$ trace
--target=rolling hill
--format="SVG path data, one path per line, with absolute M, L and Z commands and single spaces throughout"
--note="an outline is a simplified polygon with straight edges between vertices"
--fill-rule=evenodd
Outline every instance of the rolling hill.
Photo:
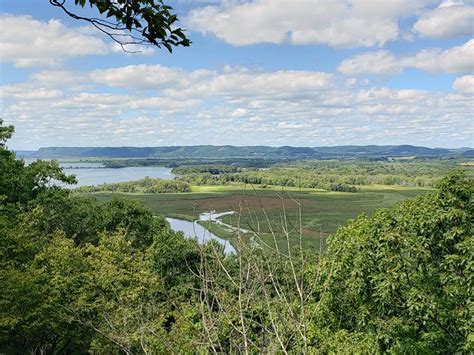
M 408 145 L 395 145 L 379 146 L 375 145 L 357 146 L 309 147 L 298 147 L 284 146 L 280 147 L 260 146 L 225 146 L 200 145 L 196 146 L 175 146 L 153 147 L 51 147 L 41 148 L 35 152 L 29 152 L 28 157 L 47 158 L 74 157 L 79 158 L 95 157 L 104 158 L 150 158 L 171 159 L 194 158 L 222 159 L 229 158 L 253 158 L 288 159 L 316 159 L 365 157 L 369 158 L 400 157 L 414 156 L 421 157 L 438 157 L 461 156 L 463 152 L 442 148 L 431 148 Z

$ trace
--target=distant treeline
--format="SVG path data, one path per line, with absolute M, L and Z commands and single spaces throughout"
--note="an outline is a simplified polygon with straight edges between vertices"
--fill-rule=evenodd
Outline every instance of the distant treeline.
M 308 163 L 301 163 L 301 166 L 289 167 L 276 167 L 265 170 L 242 171 L 233 173 L 223 171 L 219 174 L 213 174 L 197 167 L 187 169 L 180 167 L 181 174 L 186 174 L 179 179 L 191 184 L 200 185 L 217 185 L 233 183 L 241 183 L 261 185 L 271 185 L 310 188 L 319 188 L 336 191 L 353 190 L 351 185 L 370 185 L 375 184 L 426 187 L 433 187 L 443 175 L 453 167 L 452 163 L 442 162 L 375 162 L 320 161 Z
M 183 181 L 175 180 L 165 180 L 147 177 L 143 179 L 135 181 L 115 183 L 101 184 L 93 186 L 86 186 L 75 189 L 81 192 L 97 192 L 101 191 L 118 192 L 123 192 L 130 193 L 137 192 L 149 194 L 164 193 L 172 193 L 189 192 L 190 188 L 189 184 Z
M 267 168 L 281 161 L 280 160 L 270 159 L 259 159 L 239 158 L 217 159 L 155 159 L 152 158 L 148 159 L 130 159 L 110 160 L 103 162 L 105 168 L 111 168 L 139 167 L 144 166 L 162 166 L 170 168 L 174 168 L 182 166 L 186 166 L 187 167 L 197 165 L 201 166 L 204 165 L 210 165 L 233 166 L 243 168 Z
M 241 168 L 235 166 L 223 165 L 198 165 L 194 166 L 183 166 L 177 167 L 172 169 L 171 173 L 178 175 L 198 174 L 201 173 L 208 173 L 213 175 L 217 175 L 225 173 L 234 173 L 243 171 Z

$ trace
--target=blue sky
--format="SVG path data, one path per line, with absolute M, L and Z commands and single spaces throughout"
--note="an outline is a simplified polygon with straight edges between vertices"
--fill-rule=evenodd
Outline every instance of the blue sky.
M 71 19 L 45 1 L 3 0 L 0 6 L 2 31 L 0 35 L 1 115 L 6 122 L 16 125 L 16 133 L 10 144 L 13 149 L 34 149 L 47 146 L 142 146 L 207 144 L 320 146 L 358 144 L 410 144 L 437 147 L 474 146 L 474 1 L 446 0 L 330 0 L 178 1 L 168 1 L 175 9 L 193 44 L 188 48 L 178 48 L 172 53 L 147 47 L 138 54 L 127 54 L 85 23 Z

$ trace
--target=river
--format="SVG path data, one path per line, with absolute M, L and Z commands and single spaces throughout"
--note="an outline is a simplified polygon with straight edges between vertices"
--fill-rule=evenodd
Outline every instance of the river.
M 158 166 L 140 167 L 110 168 L 105 168 L 101 162 L 63 162 L 59 161 L 59 164 L 67 175 L 75 175 L 78 181 L 77 185 L 69 185 L 63 187 L 71 188 L 96 185 L 107 183 L 112 183 L 132 181 L 142 179 L 146 177 L 165 179 L 169 180 L 174 179 L 175 175 L 171 173 L 171 168 L 162 167 Z M 25 163 L 29 164 L 36 160 L 31 158 L 24 158 Z
M 211 240 L 215 240 L 224 246 L 224 254 L 236 253 L 234 247 L 227 241 L 215 235 L 196 221 L 192 222 L 184 220 L 173 218 L 166 218 L 171 227 L 174 231 L 183 232 L 184 235 L 189 238 L 196 238 L 199 243 L 204 243 Z
M 79 182 L 74 187 L 97 185 L 104 183 L 114 183 L 138 180 L 147 177 L 165 179 L 172 179 L 175 177 L 171 172 L 171 168 L 159 167 L 140 167 L 110 168 L 95 167 L 81 168 L 72 168 L 68 167 L 63 169 L 66 174 L 74 174 Z M 64 164 L 70 166 L 70 164 Z

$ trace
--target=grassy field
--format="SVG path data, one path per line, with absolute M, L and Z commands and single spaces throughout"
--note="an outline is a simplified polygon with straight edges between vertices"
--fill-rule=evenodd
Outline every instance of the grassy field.
M 322 190 L 272 187 L 254 189 L 250 187 L 231 185 L 229 186 L 193 186 L 191 193 L 161 194 L 128 194 L 96 193 L 92 195 L 104 201 L 115 195 L 130 199 L 140 200 L 157 215 L 162 215 L 190 220 L 196 219 L 197 215 L 203 212 L 214 210 L 220 212 L 234 210 L 239 214 L 224 216 L 223 221 L 229 224 L 250 230 L 258 231 L 264 241 L 273 245 L 275 240 L 270 232 L 272 229 L 280 248 L 286 249 L 286 236 L 282 232 L 285 227 L 291 232 L 290 244 L 299 244 L 299 231 L 301 230 L 302 241 L 306 248 L 324 248 L 326 237 L 340 226 L 362 213 L 371 214 L 375 208 L 389 207 L 400 201 L 428 191 L 428 189 L 380 186 L 364 186 L 356 193 L 330 192 Z M 217 225 L 209 225 L 211 231 L 235 244 L 235 236 L 224 228 Z

